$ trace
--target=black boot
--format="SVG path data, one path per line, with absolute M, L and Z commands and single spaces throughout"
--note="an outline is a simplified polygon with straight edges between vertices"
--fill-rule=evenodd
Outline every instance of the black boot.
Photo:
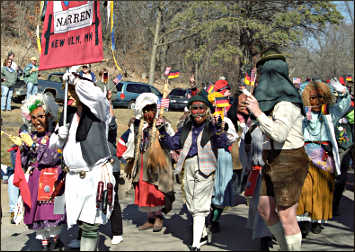
M 58 238 L 57 240 L 52 242 L 50 248 L 51 251 L 63 251 L 64 249 L 64 245 L 60 239 Z
M 220 232 L 220 225 L 218 221 L 212 221 L 211 223 L 210 230 L 212 233 L 216 233 Z
M 314 234 L 318 234 L 321 233 L 322 227 L 321 229 L 321 224 L 316 222 L 315 222 L 311 224 L 311 230 Z
M 302 234 L 302 238 L 305 238 L 308 234 L 311 228 L 311 222 L 309 221 L 302 221 L 298 222 L 298 224 Z
M 262 237 L 260 240 L 260 249 L 263 251 L 271 251 L 268 249 L 273 247 L 272 240 L 272 238 L 267 236 L 268 237 Z

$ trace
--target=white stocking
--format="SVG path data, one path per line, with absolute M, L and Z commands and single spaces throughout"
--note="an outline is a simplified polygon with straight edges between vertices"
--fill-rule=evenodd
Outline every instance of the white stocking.
M 300 251 L 301 249 L 302 236 L 301 232 L 293 235 L 289 235 L 285 237 L 286 239 L 287 244 L 290 251 Z
M 271 226 L 268 226 L 268 227 L 270 231 L 275 237 L 279 244 L 281 252 L 282 251 L 288 251 L 288 248 L 284 233 L 283 226 L 282 228 L 281 222 L 277 222 L 277 223 Z
M 195 247 L 200 248 L 200 242 L 204 228 L 205 228 L 205 217 L 202 215 L 198 215 L 193 217 L 193 242 L 192 247 Z

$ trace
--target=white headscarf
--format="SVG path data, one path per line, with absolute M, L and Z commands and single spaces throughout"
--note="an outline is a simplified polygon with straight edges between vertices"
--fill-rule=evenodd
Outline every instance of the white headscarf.
M 157 104 L 159 99 L 155 94 L 151 93 L 143 93 L 139 95 L 136 100 L 134 110 L 136 120 L 137 119 L 141 119 L 143 115 L 143 108 L 148 105 L 155 104 Z

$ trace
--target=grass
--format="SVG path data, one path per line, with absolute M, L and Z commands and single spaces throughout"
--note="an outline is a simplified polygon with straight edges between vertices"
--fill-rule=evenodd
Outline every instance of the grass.
M 2 130 L 9 134 L 16 136 L 20 127 L 23 123 L 22 117 L 21 115 L 20 104 L 12 103 L 12 111 L 8 112 L 1 112 L 2 123 L 1 130 Z M 133 110 L 129 109 L 119 108 L 114 110 L 118 125 L 117 138 L 119 138 L 128 128 L 128 123 L 130 118 L 134 116 Z M 11 166 L 10 155 L 7 151 L 13 144 L 6 135 L 1 135 L 1 163 L 6 165 Z M 183 112 L 169 112 L 164 112 L 164 116 L 171 122 L 173 128 L 176 130 L 176 126 L 178 119 L 182 116 Z

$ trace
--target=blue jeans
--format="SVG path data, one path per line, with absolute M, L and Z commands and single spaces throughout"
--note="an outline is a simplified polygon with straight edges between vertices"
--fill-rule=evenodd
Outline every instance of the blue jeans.
M 31 82 L 28 82 L 27 84 L 27 88 L 26 99 L 27 99 L 32 95 L 36 95 L 38 91 L 38 84 L 35 84 Z
M 11 102 L 13 94 L 13 87 L 9 87 L 2 85 L 1 86 L 1 109 L 2 111 L 6 110 L 11 111 Z
M 8 181 L 8 189 L 9 207 L 9 212 L 15 212 L 17 202 L 19 195 L 19 188 L 13 185 L 14 175 L 13 173 L 9 178 Z

